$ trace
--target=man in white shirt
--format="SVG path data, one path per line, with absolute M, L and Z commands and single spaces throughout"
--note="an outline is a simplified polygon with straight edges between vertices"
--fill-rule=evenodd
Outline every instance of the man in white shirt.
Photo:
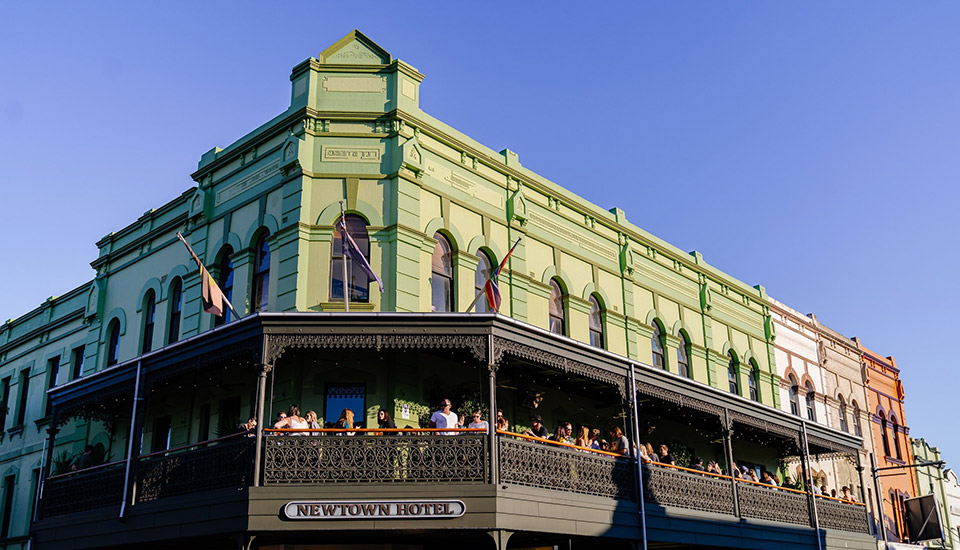
M 448 399 L 443 399 L 440 405 L 441 409 L 433 413 L 429 424 L 430 428 L 456 428 L 458 425 L 458 415 L 452 411 L 452 402 Z M 456 435 L 457 432 L 438 432 L 439 435 Z

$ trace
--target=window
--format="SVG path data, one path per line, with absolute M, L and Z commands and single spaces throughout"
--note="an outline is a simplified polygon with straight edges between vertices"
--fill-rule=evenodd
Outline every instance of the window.
M 84 356 L 85 350 L 84 346 L 80 346 L 72 351 L 72 367 L 71 380 L 78 380 L 82 375 L 84 360 Z
M 664 350 L 665 346 L 663 332 L 658 321 L 654 320 L 652 324 L 653 332 L 651 339 L 652 355 L 652 360 L 653 366 L 664 369 L 666 369 L 666 364 L 664 358 Z
M 858 405 L 855 399 L 852 403 L 853 410 L 852 411 L 854 431 L 855 435 L 862 437 L 862 433 L 860 415 L 860 410 Z
M 759 383 L 760 371 L 758 366 L 752 358 L 749 363 L 751 367 L 748 382 L 749 398 L 754 401 L 760 401 L 759 390 Z
M 589 334 L 590 344 L 595 347 L 604 348 L 604 343 L 602 322 L 601 309 L 599 301 L 595 296 L 591 295 L 589 298 L 591 308 L 589 316 Z
M 692 376 L 689 366 L 690 345 L 685 334 L 681 331 L 679 334 L 680 343 L 677 352 L 677 361 L 679 374 L 684 377 L 691 378 Z
M 890 421 L 891 419 L 893 440 L 894 451 L 895 455 L 898 460 L 902 460 L 902 457 L 898 433 L 899 427 L 897 418 L 895 414 L 891 414 Z
M 176 278 L 170 292 L 170 315 L 169 319 L 167 343 L 170 344 L 178 341 L 179 337 L 182 309 L 182 282 L 180 278 Z
M 789 381 L 790 385 L 789 392 L 790 412 L 797 416 L 801 416 L 799 400 L 799 383 L 794 375 L 789 375 Z
M 28 401 L 30 374 L 30 369 L 24 369 L 20 374 L 18 383 L 19 389 L 17 413 L 15 424 L 17 426 L 21 426 L 25 424 L 26 418 L 26 409 Z
M 889 442 L 887 434 L 887 420 L 884 412 L 880 409 L 879 414 L 881 429 L 882 443 L 884 452 L 884 456 L 889 457 L 891 456 Z
M 169 415 L 158 418 L 154 421 L 150 452 L 153 453 L 165 450 L 170 448 L 171 429 L 172 427 L 171 420 L 173 419 Z
M 340 229 L 339 217 L 334 227 L 334 238 L 331 253 L 331 281 L 330 300 L 335 302 L 344 300 L 344 279 L 343 271 L 344 253 L 344 241 Z M 363 262 L 358 258 L 347 258 L 347 272 L 349 293 L 349 300 L 353 303 L 369 303 L 369 279 L 361 266 Z M 370 260 L 370 244 L 366 221 L 358 215 L 352 214 L 346 214 L 343 218 L 347 233 L 354 241 L 366 260 Z
M 0 384 L 0 433 L 6 428 L 6 420 L 9 404 L 11 381 L 11 377 L 9 376 L 4 378 Z
M 108 342 L 106 350 L 107 361 L 106 362 L 107 366 L 111 366 L 118 363 L 120 329 L 119 320 L 114 319 L 109 328 Z
M 270 259 L 270 252 L 267 240 L 269 233 L 263 232 L 258 239 L 255 248 L 255 257 L 253 283 L 251 302 L 251 312 L 267 311 L 268 307 L 269 281 Z
M 211 407 L 210 403 L 206 403 L 200 406 L 198 433 L 198 442 L 200 442 L 208 440 L 210 435 L 210 425 Z
M 477 251 L 478 263 L 475 275 L 475 296 L 480 296 L 477 300 L 475 311 L 479 313 L 493 312 L 485 295 L 485 288 L 486 282 L 491 275 L 493 262 L 483 250 Z
M 327 425 L 335 424 L 346 409 L 350 409 L 354 414 L 354 424 L 365 424 L 365 384 L 332 384 L 326 386 L 324 407 L 324 419 Z
M 815 400 L 816 395 L 812 383 L 808 381 L 805 385 L 805 389 L 806 393 L 805 397 L 805 401 L 808 419 L 812 421 L 816 421 Z
M 15 488 L 15 475 L 10 475 L 3 478 L 3 502 L 2 523 L 0 523 L 0 539 L 5 539 L 9 537 Z
M 846 413 L 846 404 L 844 399 L 842 395 L 838 399 L 839 402 L 838 407 L 839 417 L 839 421 L 840 429 L 845 432 L 849 432 L 849 431 Z
M 241 398 L 238 394 L 221 400 L 219 404 L 219 412 L 218 425 L 215 434 L 216 437 L 222 437 L 234 432 L 239 424 L 247 419 L 241 419 Z
M 221 251 L 218 266 L 218 284 L 225 298 L 232 303 L 232 296 L 234 273 L 231 257 L 233 254 L 233 249 L 229 246 L 225 246 Z M 220 326 L 230 321 L 231 313 L 227 307 L 223 315 L 214 317 L 214 326 Z
M 454 284 L 452 262 L 452 249 L 446 238 L 441 233 L 436 233 L 434 237 L 437 241 L 432 257 L 432 272 L 431 281 L 432 295 L 431 310 L 437 312 L 453 312 L 453 290 Z
M 145 354 L 151 351 L 155 323 L 156 305 L 155 293 L 150 289 L 145 298 L 143 308 L 143 338 L 141 354 Z
M 559 284 L 556 280 L 551 279 L 549 285 L 551 291 L 549 301 L 549 331 L 556 334 L 565 335 L 565 318 L 562 297 L 563 293 Z
M 732 351 L 728 352 L 729 359 L 728 368 L 728 373 L 729 391 L 740 396 L 739 381 L 739 363 L 736 357 Z
M 60 368 L 60 357 L 58 356 L 49 359 L 47 365 L 48 379 L 47 390 L 51 389 L 56 386 Z M 45 409 L 45 416 L 51 416 L 52 412 L 52 403 L 47 395 L 45 395 L 46 402 Z

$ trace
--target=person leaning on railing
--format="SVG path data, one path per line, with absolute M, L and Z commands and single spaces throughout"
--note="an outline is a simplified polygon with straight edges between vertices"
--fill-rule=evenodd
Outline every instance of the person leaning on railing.
M 542 417 L 539 415 L 531 415 L 529 418 L 532 428 L 525 430 L 523 435 L 545 439 L 549 438 L 549 433 L 546 428 L 542 423 Z
M 434 412 L 430 419 L 429 428 L 457 428 L 459 424 L 458 415 L 452 411 L 452 402 L 448 399 L 443 399 L 440 404 L 440 410 Z M 443 432 L 436 432 L 440 435 L 457 435 L 456 431 L 445 431 Z
M 502 409 L 498 409 L 496 419 L 496 429 L 500 431 L 509 431 L 509 421 L 504 417 Z
M 378 428 L 386 430 L 388 429 L 392 430 L 397 428 L 395 423 L 388 412 L 382 408 L 378 410 Z M 375 435 L 383 435 L 385 432 L 377 432 L 376 431 Z M 396 432 L 386 432 L 386 433 L 390 435 L 396 435 Z
M 467 428 L 476 429 L 482 429 L 489 432 L 489 426 L 488 422 L 482 419 L 482 412 L 478 409 L 472 412 L 471 422 L 470 422 Z
M 275 429 L 289 428 L 290 429 L 302 430 L 308 428 L 309 426 L 306 419 L 300 416 L 300 411 L 298 406 L 294 404 L 291 404 L 288 409 L 287 413 L 284 418 L 277 421 L 274 425 Z M 301 435 L 301 432 L 290 432 L 294 435 Z
M 625 455 L 629 454 L 629 444 L 627 439 L 622 430 L 619 426 L 615 426 L 608 431 L 611 437 L 611 443 L 610 452 Z
M 568 422 L 560 422 L 554 434 L 551 439 L 553 441 L 568 444 L 574 444 L 574 441 L 571 436 L 572 434 L 572 425 Z

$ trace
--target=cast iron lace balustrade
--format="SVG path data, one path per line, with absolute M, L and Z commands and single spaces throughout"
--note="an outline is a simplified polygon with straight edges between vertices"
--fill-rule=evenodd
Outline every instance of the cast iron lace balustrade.
M 241 437 L 232 440 L 209 443 L 203 448 L 187 448 L 163 454 L 148 455 L 139 459 L 136 470 L 136 488 L 137 502 L 146 502 L 165 497 L 222 488 L 240 488 L 248 486 L 252 472 L 252 452 L 253 442 L 251 438 Z
M 669 506 L 735 515 L 733 500 L 731 482 L 729 478 L 725 478 L 693 473 L 662 466 L 652 465 L 643 467 L 644 491 L 645 502 L 663 506 Z
M 867 515 L 865 507 L 821 498 L 817 498 L 816 503 L 820 527 L 870 534 Z
M 811 525 L 808 505 L 807 495 L 778 489 L 773 487 L 756 486 L 751 484 L 739 482 L 738 489 L 741 516 L 807 526 Z
M 500 482 L 623 499 L 634 499 L 634 462 L 626 458 L 617 458 L 548 444 L 512 439 L 508 436 L 501 436 L 499 440 L 499 462 Z
M 119 462 L 91 469 L 50 477 L 45 481 L 43 490 L 42 513 L 45 517 L 121 504 L 125 471 L 125 463 Z
M 481 433 L 465 433 L 453 436 L 428 434 L 378 435 L 270 435 L 264 438 L 264 484 L 315 484 L 338 483 L 408 483 L 427 482 L 484 483 L 488 481 L 488 455 L 485 435 Z

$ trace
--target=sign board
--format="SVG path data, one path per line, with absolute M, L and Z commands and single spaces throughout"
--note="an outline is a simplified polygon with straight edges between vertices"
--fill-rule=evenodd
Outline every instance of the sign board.
M 283 516 L 290 520 L 339 520 L 362 519 L 450 519 L 460 517 L 466 512 L 464 502 L 457 500 L 406 500 L 374 501 L 298 501 L 288 502 L 282 509 Z
M 943 539 L 944 536 L 938 503 L 934 494 L 904 500 L 907 518 L 907 528 L 910 542 L 918 542 Z

